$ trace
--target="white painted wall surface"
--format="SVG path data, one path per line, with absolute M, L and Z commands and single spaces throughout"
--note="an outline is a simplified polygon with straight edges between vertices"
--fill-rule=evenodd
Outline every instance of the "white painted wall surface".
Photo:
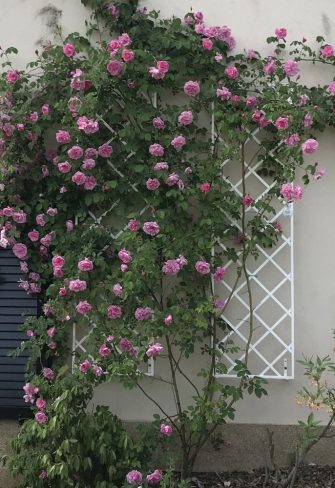
M 327 171 L 327 176 L 321 181 L 313 184 L 306 190 L 304 199 L 295 206 L 295 312 L 296 332 L 295 337 L 296 359 L 305 354 L 332 354 L 333 347 L 332 330 L 335 325 L 335 282 L 334 278 L 335 262 L 334 242 L 335 236 L 334 214 L 335 202 L 335 170 L 334 129 L 319 137 L 320 148 L 316 158 Z M 230 26 L 237 42 L 237 50 L 252 48 L 268 53 L 269 47 L 264 41 L 279 26 L 288 28 L 290 39 L 312 39 L 321 34 L 331 43 L 335 43 L 335 13 L 333 0 L 210 0 L 146 0 L 141 3 L 149 8 L 160 9 L 163 16 L 184 15 L 192 5 L 194 10 L 202 10 L 209 25 L 225 24 Z M 5 47 L 13 45 L 19 48 L 18 68 L 33 58 L 37 40 L 48 35 L 41 17 L 36 14 L 43 7 L 51 3 L 63 11 L 62 23 L 65 34 L 74 31 L 84 32 L 84 20 L 88 13 L 78 0 L 0 0 L 0 46 Z M 275 380 L 269 381 L 267 398 L 260 400 L 249 398 L 239 405 L 237 419 L 240 423 L 292 424 L 305 415 L 303 408 L 295 405 L 296 392 L 304 383 L 302 368 L 298 364 L 295 380 Z M 106 385 L 97 391 L 94 403 L 104 402 L 111 405 L 114 412 L 128 420 L 150 420 L 155 410 L 140 392 L 123 391 L 121 387 Z M 167 409 L 172 409 L 171 396 L 165 384 L 145 379 L 144 384 L 148 392 L 164 403 Z M 306 79 L 315 84 L 319 78 L 322 83 L 328 83 L 335 74 L 319 66 L 318 70 L 305 70 Z M 185 398 L 190 392 L 186 384 L 183 390 Z M 189 367 L 195 371 L 197 365 L 193 363 Z M 165 365 L 158 365 L 158 370 Z

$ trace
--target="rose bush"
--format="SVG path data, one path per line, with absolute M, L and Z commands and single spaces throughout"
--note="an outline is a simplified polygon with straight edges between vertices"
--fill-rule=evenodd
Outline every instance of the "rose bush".
M 115 5 L 93 0 L 81 0 L 93 10 L 87 37 L 71 33 L 61 45 L 55 43 L 42 50 L 24 72 L 15 70 L 14 47 L 2 52 L 1 105 L 1 246 L 11 247 L 27 277 L 19 285 L 30 293 L 37 293 L 45 316 L 26 321 L 27 340 L 21 348 L 31 351 L 25 399 L 32 404 L 35 419 L 26 424 L 14 445 L 13 471 L 24 476 L 21 486 L 59 486 L 87 486 L 79 474 L 89 465 L 85 453 L 79 452 L 71 470 L 59 467 L 61 432 L 54 432 L 59 409 L 82 394 L 78 382 L 88 383 L 85 399 L 72 407 L 83 414 L 83 406 L 93 394 L 93 386 L 109 381 L 121 381 L 126 387 L 137 388 L 155 405 L 160 416 L 155 435 L 168 443 L 168 437 L 179 438 L 178 459 L 183 478 L 190 474 L 201 449 L 218 426 L 234 419 L 236 403 L 247 394 L 265 395 L 264 380 L 252 376 L 247 368 L 254 329 L 252 292 L 246 260 L 257 258 L 257 246 L 269 247 L 276 244 L 282 224 L 270 222 L 278 197 L 285 203 L 302 199 L 302 184 L 322 177 L 325 171 L 310 158 L 320 147 L 315 134 L 333 124 L 335 82 L 329 79 L 329 85 L 309 88 L 298 82 L 302 62 L 334 64 L 334 57 L 322 38 L 317 38 L 318 48 L 313 51 L 304 40 L 287 44 L 288 33 L 281 27 L 267 40 L 275 50 L 265 57 L 251 49 L 231 54 L 236 45 L 229 26 L 207 26 L 201 12 L 188 12 L 183 19 L 160 20 L 157 13 L 138 7 L 135 0 Z M 215 371 L 226 373 L 222 352 L 236 351 L 234 344 L 221 342 L 219 338 L 231 331 L 222 316 L 242 278 L 246 280 L 249 309 L 249 336 L 242 361 L 236 361 L 234 369 L 239 380 L 231 385 L 215 378 Z M 166 362 L 165 374 L 155 378 L 168 384 L 175 401 L 175 411 L 171 413 L 144 389 L 140 371 L 149 358 Z M 270 192 L 257 199 L 246 186 L 246 144 L 252 133 L 260 128 L 264 135 L 254 157 L 260 162 L 258 173 L 269 180 Z M 86 353 L 76 357 L 76 375 L 62 372 L 68 353 L 68 340 L 75 322 L 91 333 L 85 343 Z M 225 280 L 225 264 L 229 259 L 238 264 L 235 283 L 230 296 L 218 297 L 213 283 Z M 161 471 L 155 466 L 144 475 L 128 457 L 128 482 L 137 484 L 145 477 L 150 486 L 160 483 Z M 222 160 L 235 160 L 242 183 L 242 195 L 236 194 L 222 169 Z M 36 458 L 37 462 L 26 467 L 26 455 L 19 444 L 36 446 L 32 439 L 51 440 L 42 445 L 47 453 Z M 204 360 L 195 374 L 188 376 L 183 365 L 197 352 Z M 192 389 L 192 402 L 184 400 L 182 393 L 185 383 Z M 37 376 L 33 366 L 37 359 L 44 366 Z M 98 43 L 90 38 L 95 32 L 102 34 Z M 218 239 L 224 239 L 227 245 L 218 251 Z M 62 384 L 71 395 L 60 394 Z M 118 454 L 124 472 L 123 451 Z

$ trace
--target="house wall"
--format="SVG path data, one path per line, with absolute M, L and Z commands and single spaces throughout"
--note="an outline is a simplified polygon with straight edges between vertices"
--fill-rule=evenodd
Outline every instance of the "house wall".
M 328 171 L 325 178 L 306 189 L 303 200 L 295 205 L 295 260 L 294 264 L 295 280 L 295 358 L 301 358 L 302 354 L 322 356 L 333 353 L 332 329 L 335 325 L 335 289 L 333 275 L 335 267 L 333 210 L 335 206 L 335 191 L 334 130 L 330 130 L 319 136 L 320 148 L 317 154 L 317 160 Z M 163 16 L 183 16 L 190 6 L 204 12 L 206 22 L 213 25 L 224 24 L 229 25 L 237 42 L 237 49 L 253 48 L 265 53 L 270 51 L 264 39 L 273 33 L 276 27 L 286 26 L 291 40 L 306 37 L 310 42 L 318 35 L 323 35 L 329 43 L 335 43 L 335 15 L 332 0 L 280 0 L 185 0 L 146 0 L 141 3 L 149 8 L 160 9 Z M 296 392 L 305 384 L 302 367 L 297 364 L 295 380 L 269 380 L 267 397 L 263 399 L 247 398 L 238 407 L 236 421 L 241 424 L 249 424 L 244 428 L 264 432 L 264 428 L 254 424 L 263 424 L 288 426 L 306 415 L 306 411 L 295 403 Z M 39 40 L 49 36 L 45 15 L 38 15 L 39 10 L 50 3 L 43 0 L 2 0 L 1 5 L 0 30 L 0 46 L 5 47 L 13 45 L 20 49 L 16 67 L 23 67 L 25 63 L 32 59 Z M 114 412 L 127 421 L 148 421 L 156 411 L 143 395 L 134 391 L 124 391 L 119 385 L 107 385 L 97 390 L 94 402 L 110 404 Z M 83 31 L 83 23 L 87 12 L 78 0 L 51 0 L 52 4 L 63 11 L 62 22 L 65 34 L 74 31 Z M 335 70 L 307 66 L 303 71 L 303 80 L 309 83 L 328 83 L 335 75 Z M 148 391 L 160 400 L 168 409 L 172 409 L 171 396 L 165 384 L 146 378 L 143 382 Z M 241 429 L 237 427 L 234 435 L 237 447 Z M 192 394 L 185 384 L 184 395 L 185 399 Z M 250 445 L 252 449 L 252 434 L 250 434 Z M 220 459 L 215 466 L 222 466 Z M 197 366 L 193 362 L 191 370 Z M 158 369 L 165 366 L 157 364 Z

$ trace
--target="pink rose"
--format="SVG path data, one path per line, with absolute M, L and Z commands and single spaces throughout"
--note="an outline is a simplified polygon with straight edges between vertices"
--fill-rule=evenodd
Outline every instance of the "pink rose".
M 157 67 L 160 72 L 166 74 L 169 70 L 169 64 L 168 62 L 164 60 L 159 60 L 161 61 L 157 61 L 156 64 Z
M 76 146 L 72 146 L 67 152 L 68 156 L 72 159 L 75 160 L 80 159 L 83 155 L 83 150 L 80 146 L 74 145 Z
M 133 61 L 134 57 L 135 57 L 135 53 L 133 51 L 126 49 L 125 48 L 122 52 L 121 56 L 124 62 L 128 63 L 129 62 Z
M 48 380 L 53 380 L 55 376 L 55 372 L 50 368 L 43 368 L 42 373 L 44 378 Z
M 173 431 L 173 429 L 171 425 L 162 423 L 160 426 L 160 433 L 167 437 L 170 437 L 172 435 Z
M 154 343 L 150 345 L 146 351 L 146 355 L 149 357 L 154 357 L 161 354 L 161 353 L 164 349 L 162 345 L 159 343 Z
M 285 74 L 289 77 L 291 77 L 296 75 L 299 73 L 299 69 L 298 64 L 297 62 L 291 59 L 288 59 L 284 64 L 284 68 Z
M 27 257 L 28 251 L 26 245 L 25 245 L 21 243 L 16 243 L 12 248 L 12 250 L 15 256 L 21 260 L 25 260 Z
M 199 272 L 201 274 L 206 274 L 210 273 L 210 264 L 204 261 L 203 261 L 200 260 L 195 263 L 195 267 L 198 273 Z
M 291 135 L 284 139 L 284 143 L 290 147 L 295 147 L 300 141 L 300 136 L 296 133 L 292 134 Z
M 155 164 L 153 169 L 156 171 L 168 170 L 169 168 L 168 163 L 164 162 L 159 162 Z
M 328 58 L 334 56 L 334 50 L 333 46 L 329 45 L 325 45 L 321 50 L 321 54 L 323 57 Z
M 287 29 L 282 27 L 283 28 L 276 28 L 275 30 L 275 34 L 278 40 L 279 39 L 285 39 L 287 36 Z
M 111 76 L 120 76 L 123 72 L 124 67 L 124 63 L 120 61 L 116 60 L 110 60 L 107 65 L 107 70 Z
M 62 267 L 56 266 L 53 269 L 53 275 L 58 278 L 62 278 L 64 277 L 64 273 L 62 269 Z
M 13 220 L 17 223 L 22 224 L 26 222 L 26 213 L 22 211 L 17 211 L 19 212 L 13 212 L 13 217 L 12 215 Z
M 171 145 L 177 150 L 180 150 L 186 143 L 186 139 L 184 136 L 180 135 L 176 137 L 171 141 Z
M 49 104 L 43 104 L 41 108 L 42 114 L 45 116 L 49 115 L 50 109 L 50 108 Z
M 97 149 L 93 148 L 87 148 L 85 151 L 85 157 L 88 158 L 96 158 L 98 156 L 98 152 Z
M 92 311 L 92 305 L 86 301 L 80 301 L 76 306 L 76 308 L 77 312 L 83 315 L 85 315 Z
M 99 156 L 106 158 L 110 157 L 111 156 L 113 152 L 113 147 L 108 144 L 105 143 L 98 148 L 98 152 Z
M 212 50 L 213 48 L 213 43 L 209 38 L 206 38 L 202 39 L 202 47 L 206 50 Z
M 173 316 L 170 314 L 168 315 L 164 318 L 164 322 L 166 326 L 170 326 L 173 322 Z
M 250 195 L 246 194 L 248 195 L 244 195 L 242 199 L 242 203 L 244 207 L 249 207 L 251 206 L 253 202 L 253 198 Z
M 78 269 L 82 271 L 91 271 L 93 268 L 93 263 L 90 259 L 86 258 L 85 259 L 78 262 Z
M 160 183 L 158 179 L 156 178 L 150 178 L 146 181 L 146 185 L 147 189 L 153 191 L 157 189 L 160 185 Z
M 170 259 L 165 262 L 162 268 L 163 273 L 169 275 L 169 276 L 173 276 L 177 275 L 180 270 L 181 270 L 181 266 L 179 262 L 175 259 Z
M 149 146 L 149 152 L 152 156 L 156 156 L 156 157 L 165 155 L 164 154 L 164 147 L 157 143 L 156 143 Z
M 78 292 L 86 290 L 87 286 L 87 285 L 86 281 L 78 279 L 74 280 L 71 280 L 69 283 L 69 290 L 74 292 Z
M 135 316 L 136 320 L 141 321 L 145 321 L 151 319 L 153 315 L 153 310 L 148 307 L 140 308 L 142 307 L 140 307 L 135 310 Z
M 323 168 L 319 168 L 315 173 L 313 179 L 316 181 L 320 179 L 326 174 L 326 170 Z
M 301 146 L 301 147 L 303 154 L 312 154 L 319 148 L 319 144 L 315 139 L 309 138 L 311 139 L 307 139 Z
M 84 188 L 87 190 L 92 190 L 97 186 L 97 182 L 95 177 L 93 176 L 87 176 L 84 183 Z
M 58 166 L 58 170 L 62 173 L 66 173 L 70 172 L 72 168 L 71 164 L 67 161 L 63 161 L 65 162 L 58 163 L 57 168 Z
M 209 182 L 205 182 L 200 185 L 200 191 L 203 193 L 207 193 L 211 191 L 211 184 Z
M 107 357 L 111 354 L 111 350 L 106 344 L 102 344 L 99 348 L 99 355 L 103 357 Z
M 71 177 L 72 182 L 79 186 L 85 184 L 87 178 L 85 174 L 79 171 L 78 171 Z
M 84 169 L 88 170 L 93 169 L 96 165 L 96 163 L 94 159 L 85 159 L 82 164 L 81 167 Z
M 107 314 L 108 318 L 113 319 L 117 319 L 121 317 L 122 315 L 122 310 L 120 306 L 114 305 L 110 305 L 107 309 Z
M 162 479 L 162 473 L 160 470 L 156 469 L 155 471 L 150 474 L 148 474 L 146 478 L 149 485 L 153 486 L 159 484 Z
M 6 75 L 6 79 L 8 83 L 13 84 L 17 82 L 20 78 L 20 77 L 19 73 L 15 70 L 9 70 Z
M 119 283 L 115 283 L 117 284 L 113 285 L 113 293 L 117 296 L 121 296 L 123 288 L 122 287 Z
M 54 255 L 52 259 L 52 266 L 54 267 L 58 267 L 62 268 L 65 262 L 65 260 L 62 256 L 58 255 Z
M 58 130 L 56 134 L 56 140 L 58 143 L 65 144 L 70 142 L 71 141 L 71 137 L 68 131 L 62 130 Z
M 238 70 L 235 66 L 230 66 L 225 69 L 225 73 L 228 77 L 230 79 L 236 79 L 239 75 L 240 74 Z
M 265 64 L 263 68 L 263 71 L 265 75 L 270 75 L 275 73 L 277 69 L 276 61 L 273 58 L 266 63 Z
M 118 37 L 118 41 L 119 41 L 121 46 L 128 46 L 132 43 L 132 39 L 130 37 L 127 33 L 123 33 Z
M 54 337 L 54 336 L 56 333 L 56 329 L 55 327 L 51 327 L 47 329 L 47 335 L 50 337 Z
M 303 194 L 303 192 L 300 186 L 296 186 L 292 183 L 286 183 L 281 186 L 280 193 L 283 198 L 289 202 L 293 202 L 298 200 L 302 198 Z
M 303 123 L 304 127 L 311 127 L 313 123 L 313 118 L 310 114 L 306 114 L 303 120 Z
M 192 111 L 182 111 L 178 118 L 179 125 L 180 124 L 184 126 L 190 125 L 193 121 L 193 115 Z
M 128 222 L 127 227 L 128 229 L 133 232 L 137 232 L 139 230 L 140 226 L 139 222 L 135 219 L 132 219 Z
M 12 217 L 14 210 L 10 207 L 5 207 L 2 211 L 3 215 L 8 217 Z
M 198 82 L 189 80 L 191 81 L 187 81 L 184 86 L 184 93 L 189 96 L 195 96 L 199 94 L 200 92 L 200 87 Z
M 91 362 L 87 359 L 86 359 L 80 364 L 79 369 L 81 372 L 86 373 L 89 369 L 91 366 Z
M 57 208 L 54 208 L 50 207 L 46 210 L 48 211 L 46 212 L 48 216 L 54 217 L 55 216 L 59 213 L 58 212 Z
M 48 420 L 48 418 L 44 412 L 40 411 L 35 414 L 35 419 L 39 424 L 43 424 L 47 422 Z
M 164 120 L 160 117 L 155 117 L 152 122 L 154 127 L 158 129 L 163 129 L 165 128 L 165 124 Z
M 38 398 L 36 401 L 36 407 L 40 410 L 44 410 L 44 409 L 46 405 L 46 401 L 41 398 Z
M 138 486 L 141 484 L 142 480 L 142 474 L 138 471 L 136 470 L 132 470 L 126 475 L 126 479 L 129 484 L 132 484 Z
M 155 236 L 160 232 L 160 228 L 157 222 L 145 222 L 143 226 L 143 230 L 146 234 L 151 236 Z
M 66 43 L 63 47 L 63 52 L 66 57 L 73 57 L 76 53 L 75 47 L 70 43 Z
M 289 124 L 288 117 L 278 117 L 275 122 L 275 126 L 276 126 L 278 130 L 284 130 L 288 128 Z
M 217 281 L 222 281 L 226 273 L 225 268 L 220 266 L 218 266 L 215 271 L 213 275 L 214 280 Z
M 129 264 L 132 260 L 132 258 L 129 252 L 125 249 L 121 249 L 118 253 L 118 256 L 121 261 L 126 264 Z

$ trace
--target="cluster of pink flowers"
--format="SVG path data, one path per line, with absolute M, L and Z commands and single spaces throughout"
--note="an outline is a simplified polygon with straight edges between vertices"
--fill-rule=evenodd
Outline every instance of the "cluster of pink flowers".
M 53 272 L 54 276 L 58 278 L 62 278 L 64 275 L 63 268 L 65 261 L 65 260 L 62 256 L 58 255 L 54 256 L 53 256 L 52 260 Z
M 77 119 L 77 125 L 78 129 L 83 131 L 86 134 L 92 134 L 98 131 L 99 129 L 99 125 L 97 121 L 92 119 L 90 119 L 85 116 L 82 116 Z
M 131 470 L 126 476 L 126 480 L 129 484 L 133 485 L 138 486 L 142 483 L 143 478 L 142 473 L 137 470 Z M 159 484 L 162 479 L 162 473 L 160 470 L 157 469 L 150 473 L 146 476 L 147 483 L 151 486 L 154 486 Z
M 312 154 L 317 151 L 318 147 L 319 149 L 319 144 L 315 139 L 309 138 L 311 139 L 307 139 L 301 146 L 301 147 L 303 154 Z
M 181 254 L 178 258 L 174 259 L 170 259 L 165 262 L 162 268 L 163 273 L 170 276 L 174 276 L 178 274 L 183 267 L 188 264 L 188 263 L 187 259 L 183 256 Z
M 77 293 L 82 291 L 86 290 L 87 286 L 87 284 L 85 280 L 75 279 L 77 280 L 71 280 L 69 283 L 69 290 Z
M 132 50 L 128 49 L 132 42 L 131 38 L 127 33 L 123 33 L 116 39 L 112 39 L 109 43 L 107 49 L 112 57 L 119 56 L 119 59 L 112 59 L 108 62 L 107 66 L 107 70 L 111 76 L 121 76 L 124 71 L 125 63 L 129 63 L 133 61 L 135 57 L 135 54 Z
M 126 272 L 128 270 L 128 266 L 132 261 L 132 257 L 130 253 L 130 252 L 125 249 L 121 249 L 118 253 L 119 261 L 120 259 L 121 263 L 120 268 L 122 272 Z
M 26 383 L 23 387 L 24 392 L 25 394 L 23 397 L 26 403 L 35 403 L 36 397 L 35 399 L 36 396 L 39 392 L 39 387 L 29 384 L 31 383 Z
M 292 183 L 284 183 L 281 187 L 280 192 L 281 196 L 288 202 L 293 202 L 298 200 L 302 198 L 303 194 L 303 192 L 300 186 L 296 186 Z
M 85 359 L 81 364 L 80 362 L 79 368 L 80 372 L 84 373 L 85 374 L 91 369 L 95 377 L 99 377 L 103 375 L 104 373 L 102 368 L 96 364 L 91 362 L 89 359 Z
M 163 79 L 168 72 L 169 70 L 169 63 L 165 60 L 160 60 L 156 62 L 156 65 L 148 68 L 148 72 L 150 73 L 151 77 L 157 80 L 162 79 Z
M 148 349 L 146 351 L 146 355 L 149 357 L 154 357 L 160 355 L 164 349 L 162 345 L 161 344 L 157 342 L 158 343 L 153 343 L 149 345 Z

